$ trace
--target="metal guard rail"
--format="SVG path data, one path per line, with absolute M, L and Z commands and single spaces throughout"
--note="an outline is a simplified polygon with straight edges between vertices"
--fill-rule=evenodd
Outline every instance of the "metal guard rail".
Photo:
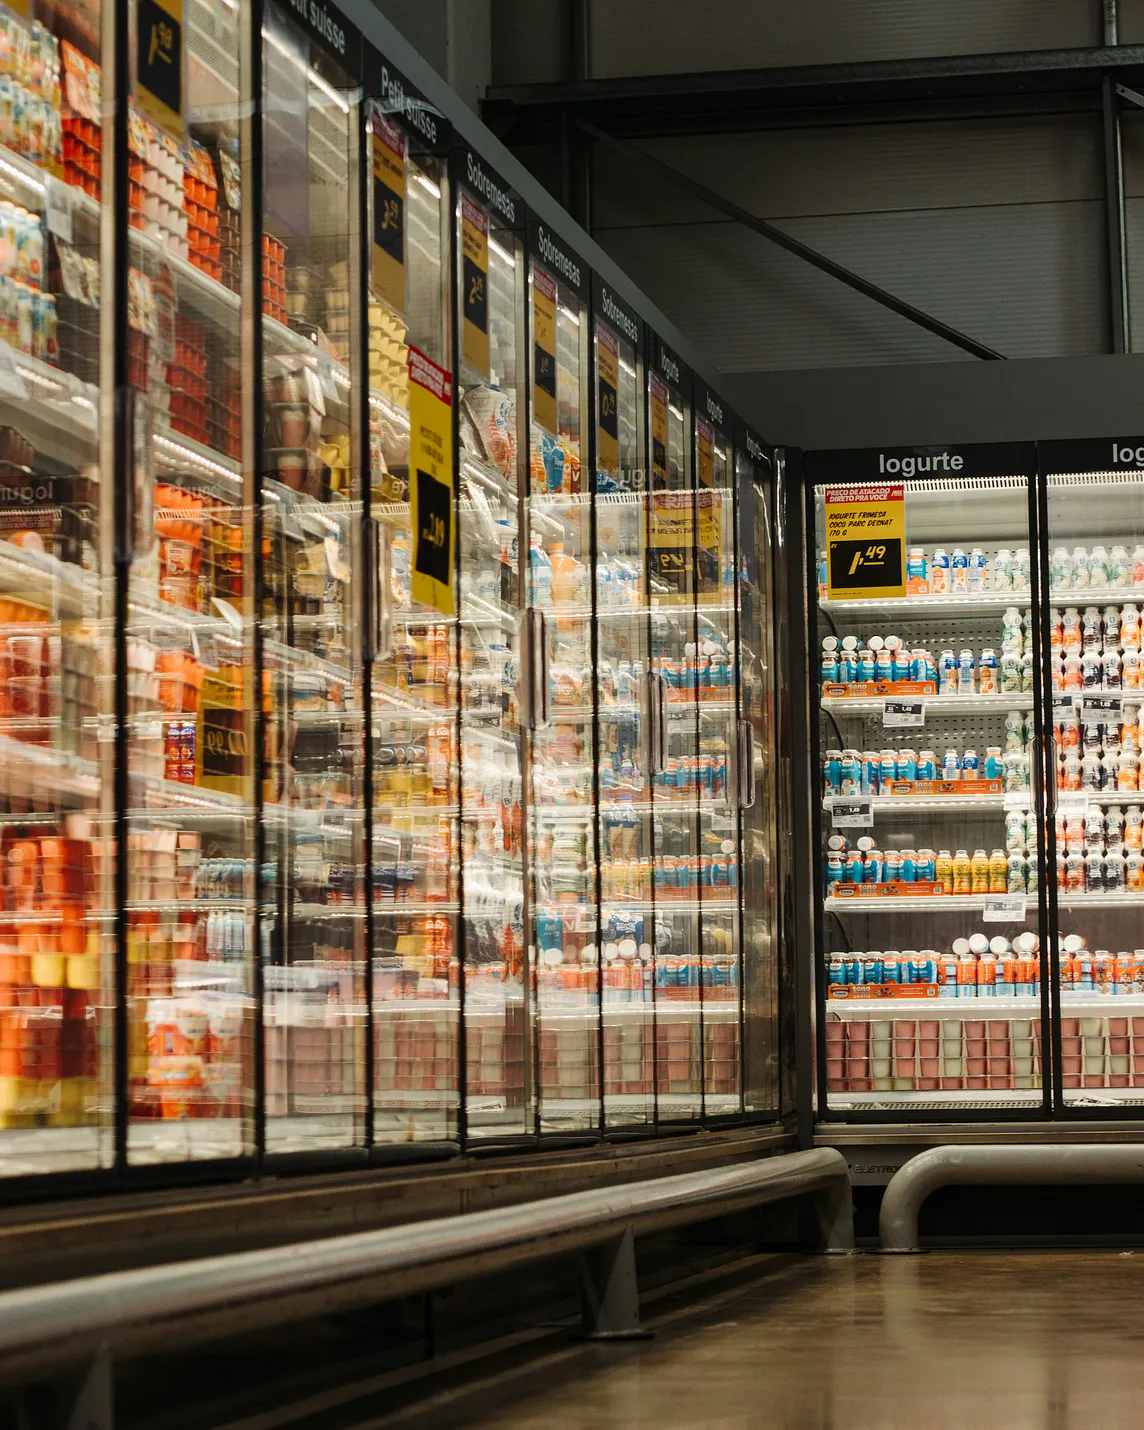
M 794 1197 L 807 1197 L 812 1214 L 807 1243 L 815 1250 L 840 1253 L 853 1247 L 851 1188 L 846 1161 L 837 1150 L 824 1148 L 764 1158 L 750 1163 L 554 1197 L 511 1207 L 296 1244 L 113 1273 L 0 1294 L 0 1380 L 21 1385 L 68 1368 L 89 1368 L 78 1394 L 91 1398 L 93 1377 L 106 1386 L 94 1396 L 108 1408 L 86 1405 L 83 1424 L 111 1427 L 109 1356 L 166 1349 L 423 1292 L 556 1255 L 580 1251 L 585 1331 L 600 1339 L 640 1336 L 633 1236 Z M 59 1423 L 70 1424 L 71 1409 Z
M 1057 1185 L 1144 1182 L 1144 1146 L 1128 1144 L 1059 1144 L 1047 1146 L 1005 1145 L 945 1146 L 928 1149 L 907 1161 L 890 1180 L 883 1198 L 879 1219 L 879 1238 L 883 1252 L 910 1253 L 919 1251 L 918 1218 L 922 1204 L 931 1193 L 947 1185 Z

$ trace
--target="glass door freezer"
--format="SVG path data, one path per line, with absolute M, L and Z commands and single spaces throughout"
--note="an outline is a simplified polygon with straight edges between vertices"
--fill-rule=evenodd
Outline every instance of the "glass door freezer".
M 1046 839 L 1039 778 L 1042 743 L 1038 528 L 1034 448 L 1017 446 L 808 453 L 805 460 L 808 552 L 813 582 L 808 649 L 814 695 L 813 770 L 819 784 L 813 802 L 819 851 L 816 962 L 820 1015 L 820 1109 L 828 1117 L 1024 1117 L 1048 1108 Z

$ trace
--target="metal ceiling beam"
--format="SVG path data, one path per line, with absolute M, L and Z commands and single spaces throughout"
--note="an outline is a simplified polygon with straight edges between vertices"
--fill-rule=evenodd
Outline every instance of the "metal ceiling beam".
M 1005 356 L 981 343 L 850 270 L 673 167 L 581 119 L 577 127 L 591 138 L 615 150 L 778 246 L 907 320 L 980 359 L 1001 360 Z
M 484 120 L 510 145 L 559 142 L 563 114 L 599 125 L 613 135 L 628 138 L 827 125 L 1022 114 L 1102 111 L 1102 83 L 1106 75 L 1123 84 L 1144 89 L 1144 46 L 1122 45 L 1070 50 L 1042 51 L 823 66 L 791 67 L 493 87 L 482 108 Z

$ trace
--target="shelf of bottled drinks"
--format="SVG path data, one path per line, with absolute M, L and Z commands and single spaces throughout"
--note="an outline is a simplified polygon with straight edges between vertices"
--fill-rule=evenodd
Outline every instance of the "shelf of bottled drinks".
M 11 1178 L 375 1151 L 382 1155 L 776 1117 L 778 1013 L 770 452 L 577 248 L 578 229 L 551 224 L 393 63 L 339 14 L 265 0 L 256 37 L 248 5 L 192 0 L 101 10 L 99 0 L 33 0 L 0 18 L 0 497 L 0 1175 Z M 128 25 L 128 74 L 117 73 L 116 24 Z M 119 122 L 102 100 L 126 92 Z
M 1144 538 L 1139 515 L 1144 449 L 1138 439 L 810 454 L 806 458 L 806 510 L 815 553 L 811 607 L 819 908 L 815 947 L 820 1018 L 819 1075 L 825 1115 L 849 1119 L 993 1117 L 1138 1115 L 1144 1096 L 1144 854 L 1141 606 L 1144 601 Z M 900 540 L 902 563 L 887 574 L 864 577 L 862 563 L 884 547 L 864 544 L 859 527 L 872 519 Z

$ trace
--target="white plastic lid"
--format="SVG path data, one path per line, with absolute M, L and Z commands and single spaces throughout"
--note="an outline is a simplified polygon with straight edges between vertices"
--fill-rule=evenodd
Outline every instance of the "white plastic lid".
M 989 940 L 989 947 L 992 952 L 998 955 L 1010 952 L 1011 946 L 1009 940 L 1005 937 L 1001 935 L 996 935 Z
M 973 933 L 968 940 L 969 947 L 971 951 L 979 955 L 988 951 L 990 947 L 990 941 L 988 937 L 981 933 Z
M 971 951 L 969 941 L 963 937 L 955 939 L 952 944 L 952 951 L 957 957 L 962 958 L 968 955 Z

